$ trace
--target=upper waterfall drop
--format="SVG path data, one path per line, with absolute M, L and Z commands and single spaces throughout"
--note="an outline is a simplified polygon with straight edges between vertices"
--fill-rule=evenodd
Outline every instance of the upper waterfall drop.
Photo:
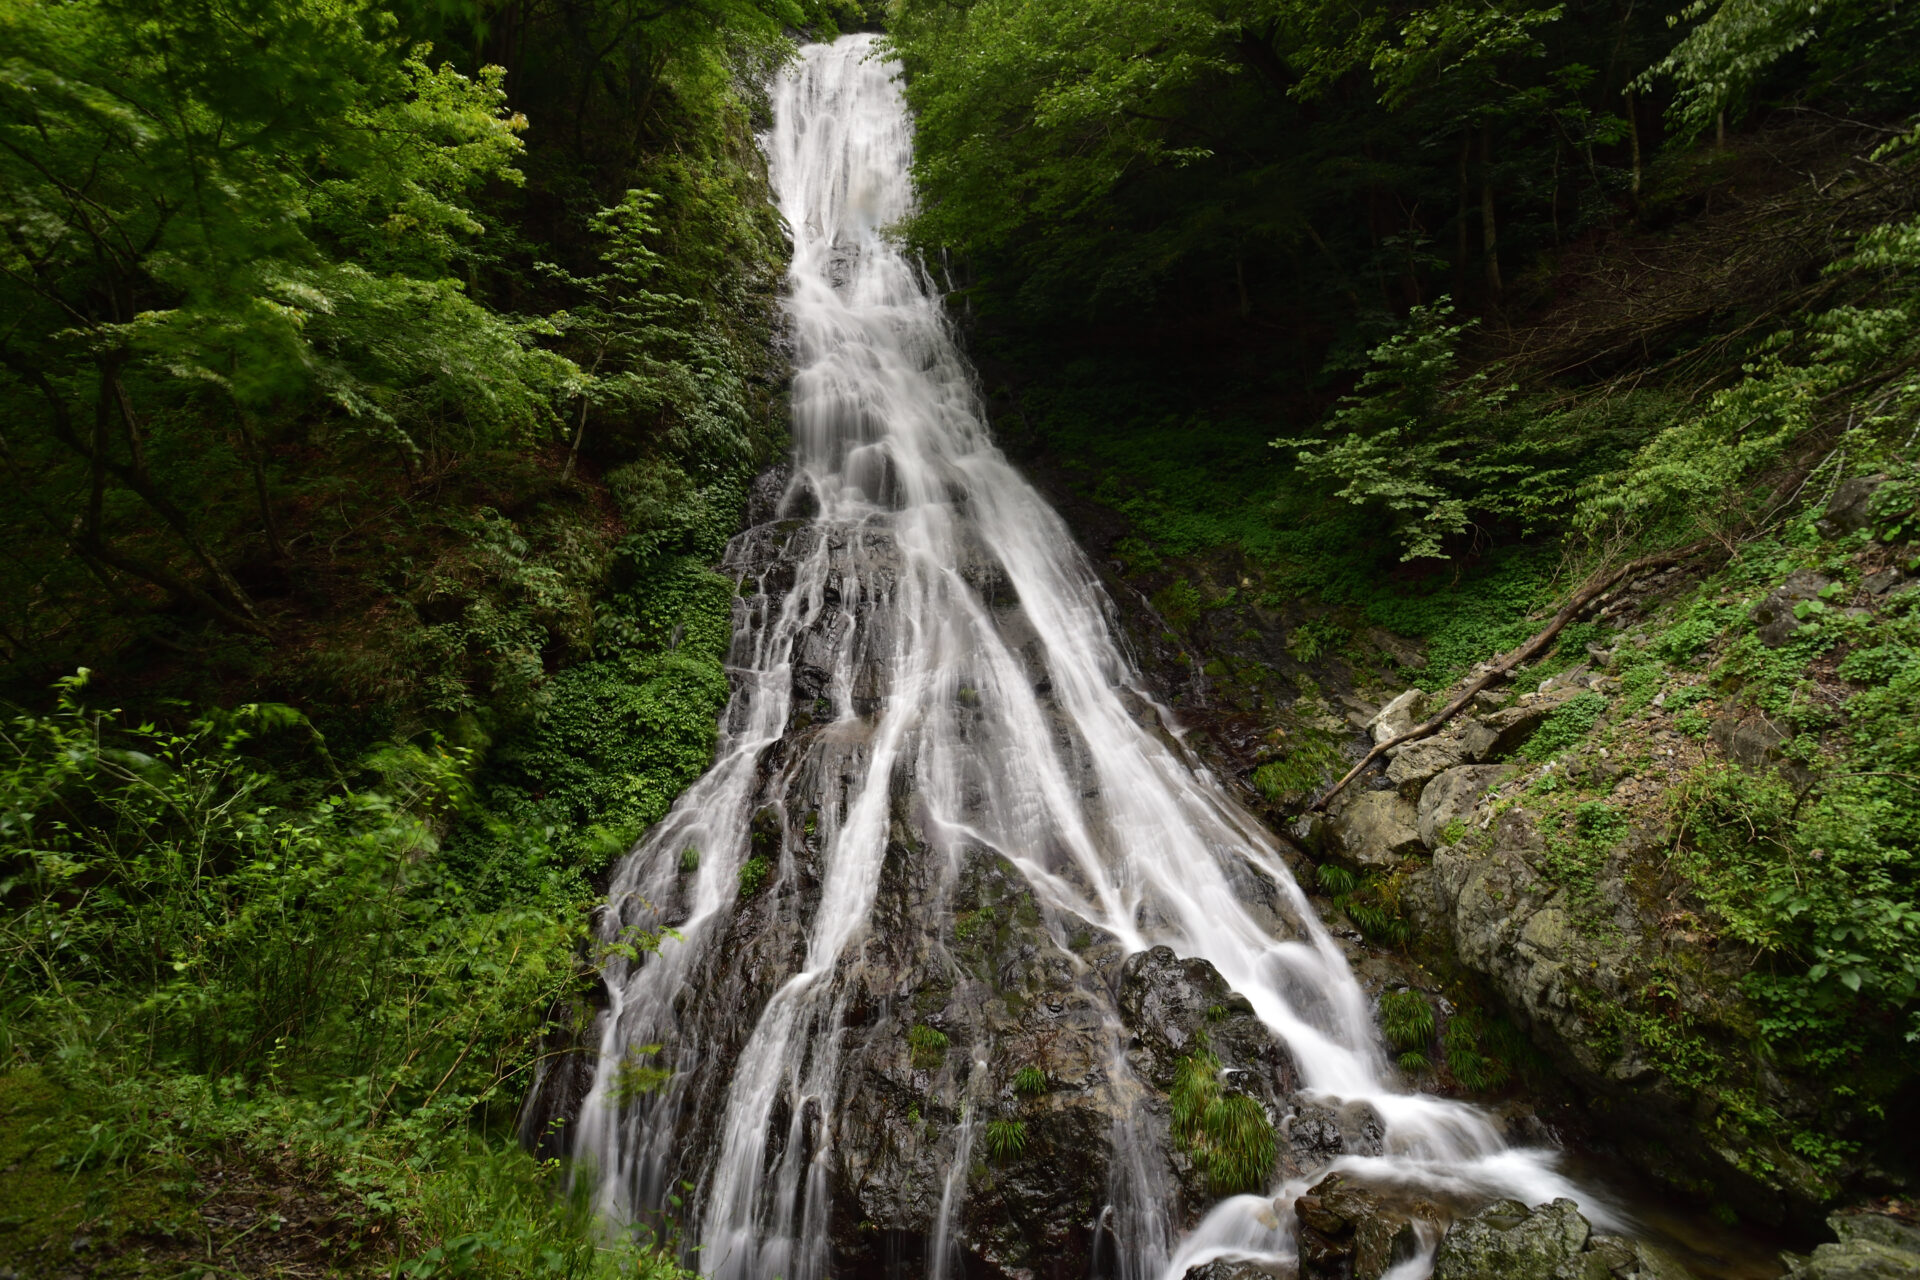
M 1062 520 L 992 444 L 973 377 L 926 276 L 884 233 L 910 210 L 911 124 L 890 67 L 860 34 L 809 48 L 775 86 L 770 175 L 792 235 L 793 467 L 781 510 L 734 540 L 725 567 L 741 582 L 730 661 L 735 681 L 715 765 L 618 867 L 598 929 L 611 942 L 635 928 L 676 930 L 657 954 L 609 960 L 595 1074 L 579 1103 L 573 1150 L 596 1174 L 600 1207 L 621 1219 L 661 1212 L 684 1181 L 700 1268 L 736 1280 L 822 1280 L 866 1226 L 900 1236 L 911 1264 L 940 1277 L 961 1248 L 1038 1249 L 1033 1243 L 969 1242 L 968 1204 L 1012 1193 L 973 1174 L 983 1152 L 1027 1144 L 1093 1134 L 1098 1185 L 1058 1213 L 1086 1224 L 1072 1242 L 1108 1274 L 1172 1278 L 1212 1256 L 1292 1257 L 1291 1217 L 1269 1203 L 1330 1163 L 1372 1179 L 1455 1193 L 1580 1198 L 1544 1152 L 1511 1149 L 1478 1110 L 1394 1086 L 1367 999 L 1266 833 L 1189 753 L 1117 642 L 1111 604 Z M 1371 1114 L 1371 1134 L 1272 1181 L 1265 1197 L 1226 1198 L 1181 1241 L 1161 1076 L 1187 1033 L 1162 1050 L 1139 1047 L 1138 1010 L 1173 998 L 1152 985 L 1179 957 L 1195 990 L 1222 978 L 1263 1045 L 1224 1022 L 1215 1037 L 1261 1063 L 1266 1101 Z M 672 1069 L 658 1090 L 629 1087 L 635 1064 Z M 1010 1082 L 1022 1063 L 1048 1081 L 1033 1099 Z

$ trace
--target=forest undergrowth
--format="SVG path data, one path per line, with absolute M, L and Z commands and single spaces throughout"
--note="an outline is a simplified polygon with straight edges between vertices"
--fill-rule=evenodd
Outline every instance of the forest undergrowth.
M 732 584 L 713 571 L 755 474 L 784 448 L 783 368 L 772 338 L 786 246 L 757 147 L 768 77 L 794 52 L 796 32 L 867 20 L 858 8 L 744 0 L 645 11 L 629 6 L 15 3 L 0 9 L 0 229 L 0 403 L 0 544 L 0 901 L 0 1269 L 24 1275 L 681 1276 L 670 1228 L 610 1234 L 586 1211 L 583 1180 L 522 1147 L 517 1108 L 540 1061 L 578 1031 L 597 958 L 585 922 L 602 871 L 708 764 L 725 695 Z

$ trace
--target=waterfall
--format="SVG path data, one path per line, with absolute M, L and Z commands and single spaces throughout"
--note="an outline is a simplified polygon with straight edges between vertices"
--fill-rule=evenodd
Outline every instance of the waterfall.
M 1375 1154 L 1341 1154 L 1337 1166 L 1438 1194 L 1575 1195 L 1547 1152 L 1513 1149 L 1474 1107 L 1408 1092 L 1394 1081 L 1365 996 L 1266 833 L 1184 747 L 1172 714 L 1154 702 L 1118 641 L 1111 604 L 1063 521 L 993 446 L 976 386 L 928 278 L 885 234 L 910 208 L 911 125 L 891 69 L 858 34 L 808 48 L 775 85 L 770 174 L 794 242 L 788 305 L 794 349 L 791 474 L 776 509 L 733 542 L 724 567 L 738 581 L 729 702 L 714 766 L 617 868 L 598 928 L 607 943 L 638 929 L 673 929 L 656 953 L 608 956 L 594 1081 L 577 1108 L 571 1145 L 609 1218 L 679 1217 L 701 1270 L 735 1280 L 825 1280 L 836 1232 L 881 1229 L 836 1202 L 838 1177 L 874 1201 L 907 1195 L 931 1254 L 900 1265 L 949 1275 L 973 1171 L 994 1146 L 986 1115 L 1026 1103 L 1002 1079 L 1018 1053 L 1075 1083 L 1031 1106 L 1039 1126 L 1079 1097 L 1098 1098 L 1113 1121 L 1096 1139 L 1108 1190 L 1095 1229 L 1111 1275 L 1174 1277 L 1216 1255 L 1291 1258 L 1290 1184 L 1223 1201 L 1183 1237 L 1168 1204 L 1164 1123 L 1145 1112 L 1109 981 L 1114 959 L 1162 946 L 1210 962 L 1292 1059 L 1301 1098 L 1371 1106 L 1382 1134 Z M 1025 928 L 1005 964 L 1045 1000 L 996 1004 L 963 939 Z M 627 1088 L 635 1063 L 673 1072 L 657 1089 Z M 917 1026 L 944 1017 L 964 1046 Z

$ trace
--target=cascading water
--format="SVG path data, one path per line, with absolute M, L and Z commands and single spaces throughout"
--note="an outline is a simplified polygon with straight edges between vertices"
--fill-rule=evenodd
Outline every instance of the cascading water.
M 775 126 L 766 142 L 775 190 L 792 234 L 793 470 L 776 516 L 735 539 L 726 566 L 740 582 L 732 660 L 734 687 L 715 764 L 618 868 L 600 929 L 616 942 L 629 929 L 673 928 L 658 953 L 608 961 L 596 1069 L 571 1135 L 603 1210 L 618 1221 L 663 1211 L 678 1192 L 703 1271 L 730 1279 L 821 1280 L 846 1207 L 836 1196 L 891 1194 L 880 1161 L 921 1152 L 928 1184 L 915 1210 L 924 1242 L 903 1264 L 940 1277 L 958 1273 L 960 1218 L 984 1146 L 979 1120 L 1015 1094 L 1004 1084 L 1009 1054 L 1048 1060 L 1112 1116 L 1104 1143 L 1105 1201 L 1088 1224 L 1108 1274 L 1172 1278 L 1219 1255 L 1292 1257 L 1290 1214 L 1276 1211 L 1304 1182 L 1229 1199 L 1177 1240 L 1164 1123 L 1145 1110 L 1110 979 L 1116 958 L 1164 946 L 1211 963 L 1289 1055 L 1299 1097 L 1349 1107 L 1364 1102 L 1379 1119 L 1372 1152 L 1335 1162 L 1377 1182 L 1526 1199 L 1575 1193 L 1553 1172 L 1551 1154 L 1510 1148 L 1472 1107 L 1402 1091 L 1391 1083 L 1368 1002 L 1266 834 L 1181 745 L 1116 641 L 1109 602 L 1062 521 L 993 446 L 967 365 L 916 265 L 884 237 L 909 209 L 911 126 L 888 65 L 874 57 L 871 36 L 850 36 L 806 51 L 774 88 Z M 966 940 L 1024 911 L 970 898 L 982 866 L 1004 873 L 1033 905 L 1030 938 L 993 984 L 968 978 Z M 987 989 L 1048 973 L 1044 1008 Z M 946 1018 L 969 1042 L 950 1047 L 915 1018 Z M 636 1091 L 632 1067 L 668 1068 L 668 1083 Z M 889 1134 L 887 1153 L 865 1140 L 876 1124 Z

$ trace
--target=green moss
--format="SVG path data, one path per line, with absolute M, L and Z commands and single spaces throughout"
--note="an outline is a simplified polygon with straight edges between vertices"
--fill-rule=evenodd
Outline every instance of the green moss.
M 1299 804 L 1331 780 L 1345 760 L 1332 736 L 1316 729 L 1303 728 L 1289 738 L 1281 758 L 1255 768 L 1250 780 L 1261 795 L 1273 803 L 1281 805 Z
M 135 1275 L 147 1270 L 136 1259 L 118 1256 L 122 1238 L 153 1233 L 188 1237 L 201 1231 L 191 1166 L 176 1159 L 150 1163 L 137 1132 L 116 1123 L 112 1115 L 89 1111 L 85 1099 L 56 1084 L 39 1070 L 29 1066 L 0 1076 L 0 1264 L 25 1275 L 53 1274 L 72 1266 L 92 1275 Z M 79 1253 L 72 1248 L 77 1239 L 91 1244 Z
M 1189 627 L 1198 620 L 1204 603 L 1198 591 L 1191 582 L 1182 578 L 1155 593 L 1152 598 L 1152 603 L 1157 612 L 1170 623 L 1177 627 Z

